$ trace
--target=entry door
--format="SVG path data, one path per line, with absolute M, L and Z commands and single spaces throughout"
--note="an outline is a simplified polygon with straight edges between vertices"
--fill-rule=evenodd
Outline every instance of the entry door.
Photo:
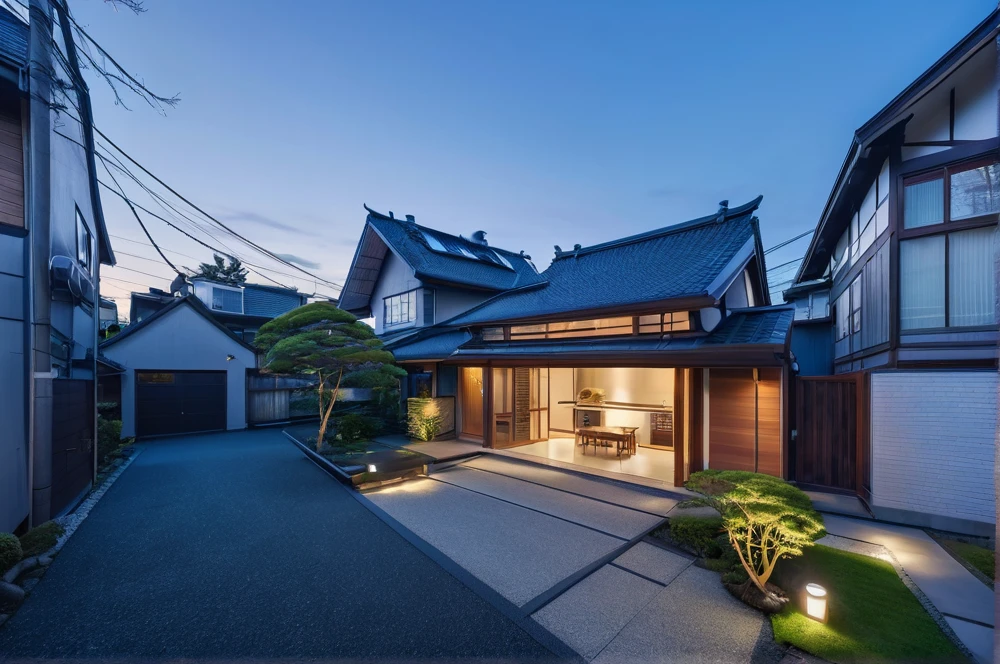
M 483 409 L 484 404 L 483 371 L 482 367 L 463 367 L 461 375 L 461 392 L 462 396 L 461 413 L 461 433 L 472 437 L 483 438 L 483 423 L 484 418 Z
M 137 371 L 136 376 L 136 435 L 141 437 L 225 430 L 227 422 L 226 371 Z

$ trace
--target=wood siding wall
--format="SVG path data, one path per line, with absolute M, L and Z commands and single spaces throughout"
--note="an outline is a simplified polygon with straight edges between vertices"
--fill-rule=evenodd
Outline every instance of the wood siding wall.
M 480 367 L 462 367 L 461 372 L 461 391 L 462 395 L 461 412 L 461 427 L 462 433 L 482 438 L 484 432 L 483 391 L 484 370 Z
M 758 379 L 755 383 L 753 369 L 711 369 L 709 383 L 709 467 L 716 469 L 754 471 L 781 477 L 781 411 L 780 368 L 758 369 Z
M 0 223 L 24 228 L 24 169 L 22 128 L 20 119 L 6 114 L 0 114 Z

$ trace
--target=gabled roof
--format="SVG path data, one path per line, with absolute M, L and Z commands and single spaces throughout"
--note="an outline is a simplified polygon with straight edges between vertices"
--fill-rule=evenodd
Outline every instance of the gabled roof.
M 370 299 L 387 253 L 391 251 L 407 265 L 421 281 L 478 290 L 498 292 L 544 281 L 527 256 L 421 226 L 410 220 L 404 220 L 381 214 L 365 206 L 368 214 L 364 231 L 340 296 L 340 307 L 348 311 L 365 314 L 370 311 Z
M 175 309 L 185 305 L 190 306 L 199 314 L 236 343 L 250 350 L 255 352 L 255 348 L 240 339 L 213 316 L 211 311 L 194 295 L 189 295 L 184 297 L 176 297 L 162 308 L 139 322 L 128 325 L 120 332 L 111 338 L 101 343 L 99 347 L 104 349 L 152 325 Z
M 578 313 L 591 313 L 609 309 L 630 307 L 636 310 L 678 300 L 698 300 L 703 307 L 715 302 L 752 258 L 758 257 L 758 268 L 763 272 L 763 259 L 755 210 L 760 206 L 761 196 L 746 204 L 735 208 L 722 207 L 717 213 L 665 228 L 592 246 L 557 253 L 554 261 L 542 275 L 546 281 L 494 297 L 473 309 L 444 322 L 452 327 Z
M 816 279 L 822 276 L 831 251 L 849 220 L 834 224 L 829 222 L 845 217 L 843 208 L 858 196 L 864 196 L 871 181 L 886 157 L 885 146 L 902 141 L 906 123 L 913 117 L 903 115 L 930 90 L 949 75 L 988 40 L 993 38 L 1000 27 L 1000 5 L 984 20 L 855 132 L 846 156 L 819 220 L 808 249 L 793 282 Z

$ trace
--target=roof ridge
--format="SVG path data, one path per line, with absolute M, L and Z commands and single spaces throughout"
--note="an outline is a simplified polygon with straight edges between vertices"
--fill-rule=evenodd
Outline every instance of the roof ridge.
M 557 251 L 553 262 L 566 258 L 588 254 L 641 242 L 695 229 L 704 226 L 733 220 L 751 213 L 758 208 L 764 196 L 759 194 L 754 200 L 735 208 L 723 208 L 717 213 L 633 235 L 585 247 L 581 247 L 568 251 Z
M 524 253 L 489 244 L 481 245 L 460 234 L 456 235 L 442 230 L 425 226 L 414 221 L 410 221 L 392 216 L 388 216 L 374 210 L 365 205 L 365 209 L 369 212 L 369 215 L 387 221 L 395 222 L 405 229 L 415 228 L 423 232 L 430 232 L 446 236 L 453 239 L 458 240 L 472 247 L 485 248 L 511 255 L 517 257 L 524 257 Z

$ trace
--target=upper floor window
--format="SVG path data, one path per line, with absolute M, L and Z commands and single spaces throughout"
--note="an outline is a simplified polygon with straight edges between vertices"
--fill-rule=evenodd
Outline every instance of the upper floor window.
M 844 339 L 853 334 L 860 333 L 862 326 L 862 301 L 861 274 L 851 284 L 838 298 L 835 303 L 836 311 L 836 342 Z
M 415 322 L 417 314 L 417 289 L 384 298 L 383 301 L 383 316 L 384 326 L 395 326 Z
M 847 228 L 835 247 L 831 260 L 831 273 L 836 275 L 846 266 L 855 263 L 888 227 L 888 200 L 890 183 L 888 161 L 887 159 L 859 206 L 852 214 Z
M 577 338 L 584 337 L 619 336 L 633 335 L 637 329 L 639 334 L 662 334 L 692 330 L 690 313 L 686 311 L 636 316 L 630 316 L 517 325 L 511 325 L 509 336 L 511 341 L 526 340 Z M 484 341 L 500 341 L 504 339 L 504 329 L 500 327 L 488 327 L 483 330 Z
M 232 313 L 243 313 L 243 295 L 242 291 L 212 286 L 212 309 Z
M 89 273 L 92 267 L 93 251 L 93 241 L 92 236 L 79 210 L 76 210 L 77 253 L 77 259 L 82 268 L 83 268 Z
M 1000 210 L 1000 164 L 980 162 L 952 167 L 909 179 L 904 185 L 904 202 L 903 229 L 912 229 L 997 214 Z
M 909 179 L 904 184 L 904 211 L 899 252 L 899 320 L 902 331 L 993 325 L 996 321 L 994 305 L 994 237 L 1000 204 L 1000 166 L 991 160 L 960 164 Z

